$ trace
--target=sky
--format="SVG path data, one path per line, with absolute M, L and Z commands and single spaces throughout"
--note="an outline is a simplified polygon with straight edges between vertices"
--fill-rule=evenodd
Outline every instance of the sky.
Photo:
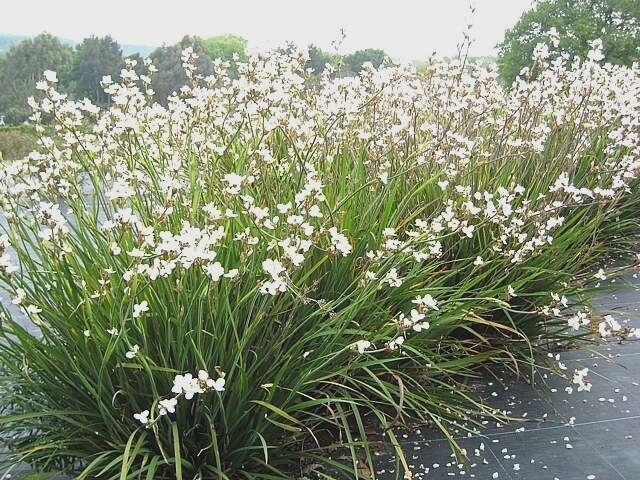
M 311 44 L 333 51 L 332 42 L 339 38 L 343 28 L 346 36 L 339 49 L 342 54 L 363 48 L 382 48 L 393 58 L 406 61 L 425 59 L 433 53 L 448 55 L 455 53 L 467 24 L 472 23 L 471 37 L 475 40 L 469 52 L 473 55 L 492 55 L 496 53 L 495 46 L 502 38 L 504 31 L 515 23 L 523 12 L 532 7 L 533 0 L 325 0 L 318 1 L 297 0 L 101 0 L 3 0 L 0 33 L 34 35 L 45 31 L 63 38 L 79 40 L 91 35 L 101 36 L 109 34 L 121 44 L 139 44 L 155 46 L 175 43 L 187 33 L 205 37 L 227 34 L 240 35 L 248 40 L 250 48 L 268 48 L 292 41 L 301 46 Z M 476 7 L 475 14 L 470 16 L 470 3 Z

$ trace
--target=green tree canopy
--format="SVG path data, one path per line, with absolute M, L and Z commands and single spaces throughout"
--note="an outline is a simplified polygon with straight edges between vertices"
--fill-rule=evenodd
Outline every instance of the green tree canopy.
M 168 97 L 175 92 L 179 91 L 181 87 L 187 84 L 188 80 L 184 72 L 182 65 L 181 55 L 183 50 L 188 47 L 192 47 L 194 52 L 199 57 L 197 61 L 198 73 L 205 76 L 213 73 L 213 66 L 211 57 L 208 55 L 203 44 L 202 40 L 196 37 L 185 36 L 181 41 L 173 45 L 160 47 L 153 51 L 149 56 L 153 61 L 158 71 L 153 77 L 152 85 L 156 95 L 156 100 L 162 104 L 166 104 Z
M 309 45 L 308 49 L 309 57 L 309 67 L 313 69 L 313 70 L 316 75 L 320 75 L 324 71 L 326 64 L 335 64 L 337 61 L 336 55 L 325 51 L 320 48 L 313 45 Z
M 99 105 L 105 105 L 108 101 L 108 97 L 99 84 L 104 75 L 110 75 L 115 78 L 119 74 L 124 62 L 121 48 L 119 44 L 109 36 L 100 38 L 92 36 L 86 39 L 76 48 L 71 76 L 74 94 L 78 97 L 87 97 Z
M 533 8 L 524 13 L 514 27 L 506 31 L 503 41 L 498 45 L 499 51 L 498 63 L 502 78 L 509 83 L 514 80 L 522 68 L 530 65 L 533 51 L 537 43 L 547 38 L 547 33 L 554 27 L 560 36 L 559 49 L 573 56 L 585 57 L 590 48 L 589 42 L 600 37 L 603 43 L 605 60 L 612 63 L 628 65 L 640 59 L 640 0 L 542 0 Z
M 126 60 L 135 61 L 137 66 L 135 68 L 136 71 L 140 73 L 144 73 L 147 71 L 143 68 L 145 56 L 144 58 L 139 52 L 135 52 L 128 55 L 124 55 L 124 57 L 123 64 L 124 64 Z
M 223 60 L 232 61 L 234 56 L 236 54 L 241 62 L 247 59 L 246 48 L 248 41 L 241 37 L 233 35 L 223 35 L 221 36 L 214 36 L 201 40 L 204 49 L 210 58 L 215 59 L 219 58 Z
M 72 48 L 61 43 L 58 38 L 44 32 L 32 39 L 27 39 L 12 47 L 0 60 L 0 114 L 4 114 L 6 123 L 18 123 L 27 119 L 30 115 L 31 111 L 27 104 L 28 97 L 34 95 L 36 82 L 41 79 L 44 71 L 49 70 L 56 71 L 62 85 L 68 80 L 68 76 L 71 69 L 73 52 Z
M 345 56 L 344 60 L 346 66 L 351 73 L 356 74 L 360 72 L 364 63 L 371 62 L 377 69 L 388 57 L 384 50 L 369 48 L 367 49 L 359 50 L 351 54 Z
M 237 56 L 238 61 L 245 61 L 249 58 L 246 52 L 247 40 L 241 37 L 233 35 L 224 35 L 211 37 L 201 40 L 203 48 L 208 56 L 212 59 L 221 59 L 230 62 L 230 67 L 229 74 L 236 78 L 238 74 L 236 63 L 233 58 Z

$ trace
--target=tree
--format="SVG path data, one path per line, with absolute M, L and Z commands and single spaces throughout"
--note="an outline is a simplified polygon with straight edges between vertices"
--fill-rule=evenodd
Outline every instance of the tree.
M 57 72 L 61 86 L 58 87 L 63 89 L 68 80 L 68 75 L 71 69 L 73 52 L 72 48 L 61 43 L 60 39 L 44 32 L 32 39 L 27 39 L 12 47 L 0 61 L 0 113 L 5 115 L 7 123 L 19 123 L 24 121 L 30 116 L 31 111 L 27 104 L 28 97 L 36 94 L 35 85 L 45 70 L 52 70 Z
M 137 62 L 136 63 L 136 67 L 135 68 L 136 72 L 140 73 L 144 73 L 146 72 L 143 66 L 145 57 L 139 53 L 135 52 L 125 56 L 123 63 L 124 64 L 126 60 L 133 61 Z
M 86 39 L 76 48 L 71 76 L 74 94 L 79 98 L 87 97 L 99 105 L 107 105 L 109 98 L 99 84 L 103 76 L 108 75 L 115 77 L 119 74 L 124 62 L 121 48 L 118 43 L 109 36 L 100 38 L 92 36 Z
M 354 74 L 359 73 L 364 63 L 368 62 L 372 63 L 375 68 L 378 68 L 388 57 L 384 51 L 380 49 L 376 49 L 368 48 L 369 49 L 359 50 L 346 56 L 344 60 L 349 71 Z
M 198 73 L 205 76 L 213 73 L 213 67 L 212 60 L 207 53 L 204 47 L 202 40 L 196 37 L 185 36 L 179 43 L 173 45 L 160 47 L 153 51 L 149 56 L 153 61 L 158 71 L 153 77 L 152 84 L 153 88 L 156 93 L 156 100 L 162 104 L 166 104 L 167 99 L 173 92 L 178 92 L 180 88 L 186 84 L 188 80 L 184 72 L 182 65 L 181 54 L 184 49 L 188 47 L 192 47 L 194 51 L 199 57 L 197 61 Z
M 240 61 L 247 60 L 246 48 L 247 44 L 247 40 L 241 37 L 232 35 L 224 35 L 211 37 L 201 40 L 204 49 L 209 57 L 213 59 L 220 59 L 228 61 L 232 61 L 236 54 Z
M 332 64 L 336 63 L 336 55 L 334 55 L 325 51 L 320 48 L 313 45 L 308 46 L 309 60 L 309 65 L 313 70 L 316 75 L 320 75 L 324 71 L 326 64 Z
M 629 65 L 640 58 L 640 2 L 636 0 L 542 0 L 533 8 L 524 13 L 514 27 L 506 31 L 503 41 L 498 45 L 499 51 L 498 63 L 502 78 L 509 83 L 514 80 L 522 68 L 530 65 L 533 51 L 538 43 L 547 39 L 547 33 L 554 27 L 560 36 L 559 50 L 584 59 L 590 47 L 588 42 L 600 38 L 604 47 L 605 61 L 617 64 Z
M 211 59 L 221 59 L 230 62 L 229 74 L 233 77 L 237 77 L 238 73 L 237 69 L 236 60 L 241 62 L 246 61 L 248 57 L 246 52 L 247 40 L 241 37 L 232 35 L 223 35 L 211 37 L 201 40 L 204 50 Z

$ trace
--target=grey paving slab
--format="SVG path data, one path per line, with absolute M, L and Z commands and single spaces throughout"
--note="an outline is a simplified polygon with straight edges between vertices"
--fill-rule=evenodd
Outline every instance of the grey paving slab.
M 500 438 L 498 443 L 492 444 L 492 449 L 498 453 L 498 457 L 501 463 L 513 479 L 534 480 L 583 480 L 587 478 L 602 480 L 623 480 L 624 478 L 608 461 L 604 456 L 595 452 L 592 446 L 571 427 L 563 427 L 510 434 Z
M 575 427 L 576 432 L 601 456 L 605 458 L 626 480 L 634 480 L 640 477 L 640 417 L 631 418 L 580 425 Z
M 489 440 L 479 437 L 472 437 L 457 440 L 465 456 L 460 458 L 454 455 L 446 441 L 440 440 L 423 442 L 417 440 L 409 444 L 405 444 L 405 454 L 412 471 L 414 479 L 437 480 L 445 480 L 453 478 L 469 478 L 482 480 L 495 478 L 511 480 L 511 477 L 502 465 L 491 448 Z M 398 468 L 394 455 L 388 455 L 380 463 L 377 472 L 379 480 L 404 479 L 403 472 Z
M 556 396 L 553 407 L 566 420 L 576 424 L 630 417 L 640 414 L 640 405 L 627 394 L 618 387 L 617 383 L 607 384 L 603 381 L 592 379 L 593 383 L 591 392 L 575 392 L 571 395 L 567 395 L 563 392 Z
M 553 407 L 548 398 L 543 395 L 541 391 L 532 385 L 521 380 L 517 381 L 507 376 L 500 378 L 487 401 L 491 405 L 496 407 L 499 412 L 511 420 L 503 421 L 487 420 L 483 434 L 488 435 L 510 432 L 523 431 L 563 425 L 567 421 Z

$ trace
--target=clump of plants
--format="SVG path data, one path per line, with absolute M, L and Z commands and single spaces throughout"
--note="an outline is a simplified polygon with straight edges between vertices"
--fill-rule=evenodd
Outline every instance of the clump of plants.
M 195 69 L 196 54 L 186 49 L 182 58 L 189 82 L 163 106 L 154 101 L 152 63 L 139 75 L 131 61 L 118 82 L 103 77 L 102 85 L 113 106 L 105 110 L 57 93 L 55 72 L 46 72 L 38 87 L 45 99 L 32 105 L 40 146 L 23 159 L 2 165 L 0 172 L 0 209 L 5 213 L 0 241 L 0 282 L 24 317 L 5 309 L 0 332 L 1 402 L 0 430 L 10 452 L 7 463 L 27 462 L 41 471 L 63 471 L 77 478 L 280 479 L 309 476 L 362 479 L 375 474 L 369 428 L 384 430 L 407 476 L 410 470 L 391 428 L 413 418 L 450 433 L 451 429 L 493 411 L 464 389 L 460 383 L 480 365 L 517 361 L 530 366 L 541 347 L 579 340 L 594 322 L 578 300 L 604 261 L 633 251 L 640 143 L 638 134 L 640 81 L 638 69 L 599 64 L 597 56 L 569 66 L 562 57 L 549 65 L 544 51 L 537 51 L 535 78 L 521 77 L 505 92 L 494 69 L 456 62 L 433 64 L 420 76 L 407 67 L 365 68 L 358 77 L 338 78 L 327 68 L 319 85 L 306 68 L 306 53 L 256 55 L 236 66 L 240 77 L 230 78 L 225 62 L 215 62 L 215 74 L 202 78 Z M 569 377 L 580 390 L 590 388 L 585 371 Z M 613 319 L 597 323 L 603 336 L 617 329 Z M 52 122 L 55 134 L 44 135 L 44 122 Z

